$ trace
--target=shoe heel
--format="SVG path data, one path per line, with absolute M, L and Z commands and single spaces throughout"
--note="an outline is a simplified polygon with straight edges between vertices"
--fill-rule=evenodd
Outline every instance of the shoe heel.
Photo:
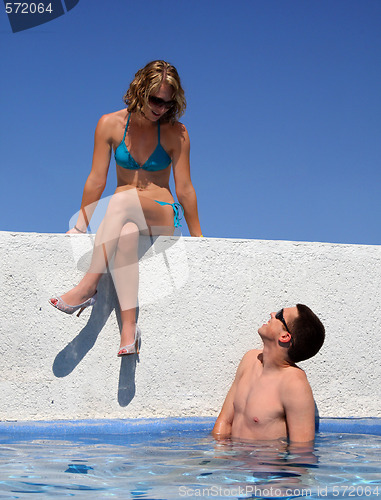
M 79 311 L 76 316 L 79 317 L 80 315 L 86 307 L 81 307 Z

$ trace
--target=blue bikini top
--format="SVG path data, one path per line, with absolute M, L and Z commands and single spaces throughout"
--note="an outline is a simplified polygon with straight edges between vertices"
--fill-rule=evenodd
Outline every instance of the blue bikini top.
M 170 165 L 172 160 L 168 154 L 160 144 L 160 123 L 158 120 L 158 143 L 154 151 L 148 159 L 143 165 L 139 165 L 131 155 L 127 148 L 125 141 L 126 134 L 130 119 L 131 114 L 129 114 L 126 125 L 123 138 L 118 147 L 116 148 L 114 157 L 117 164 L 124 168 L 134 170 L 143 169 L 147 171 L 157 171 L 165 169 Z

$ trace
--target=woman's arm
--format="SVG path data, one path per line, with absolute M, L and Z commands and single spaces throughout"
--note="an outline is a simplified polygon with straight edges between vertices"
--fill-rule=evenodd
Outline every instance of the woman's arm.
M 176 193 L 178 200 L 184 209 L 184 214 L 191 236 L 202 236 L 199 219 L 197 205 L 197 199 L 195 190 L 191 181 L 190 172 L 190 140 L 186 129 L 184 125 L 177 123 L 178 137 L 173 153 L 172 160 Z
M 112 120 L 110 115 L 103 115 L 99 121 L 95 130 L 93 158 L 91 171 L 86 181 L 84 188 L 79 216 L 74 228 L 68 231 L 68 233 L 86 232 L 89 223 L 93 213 L 106 185 L 107 176 L 109 167 L 112 148 Z

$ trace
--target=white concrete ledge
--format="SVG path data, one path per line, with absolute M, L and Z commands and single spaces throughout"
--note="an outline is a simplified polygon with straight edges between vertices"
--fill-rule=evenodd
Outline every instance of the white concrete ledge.
M 139 323 L 143 334 L 141 355 L 120 359 L 116 357 L 119 340 L 118 316 L 115 312 L 116 296 L 110 275 L 103 276 L 99 288 L 99 300 L 93 310 L 86 310 L 79 318 L 63 314 L 53 309 L 46 300 L 55 292 L 62 293 L 78 282 L 88 261 L 91 239 L 87 236 L 0 232 L 1 276 L 1 321 L 0 420 L 34 420 L 187 416 L 215 416 L 219 410 L 241 357 L 248 349 L 261 346 L 256 330 L 273 310 L 299 302 L 308 304 L 321 318 L 326 327 L 327 340 L 317 357 L 300 364 L 306 371 L 313 388 L 320 417 L 380 417 L 381 290 L 381 246 L 372 246 L 274 241 L 180 238 L 159 238 L 152 247 L 148 237 L 141 242 Z

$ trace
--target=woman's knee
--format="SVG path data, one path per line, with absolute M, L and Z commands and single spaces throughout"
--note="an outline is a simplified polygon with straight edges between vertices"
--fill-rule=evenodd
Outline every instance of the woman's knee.
M 139 229 L 137 225 L 133 222 L 127 222 L 122 228 L 119 238 L 118 245 L 118 250 L 124 253 L 136 252 L 137 250 L 139 235 Z
M 138 196 L 135 194 L 134 190 L 116 193 L 111 198 L 108 205 L 106 215 L 114 220 L 116 219 L 120 221 L 134 220 L 138 219 L 142 211 Z

